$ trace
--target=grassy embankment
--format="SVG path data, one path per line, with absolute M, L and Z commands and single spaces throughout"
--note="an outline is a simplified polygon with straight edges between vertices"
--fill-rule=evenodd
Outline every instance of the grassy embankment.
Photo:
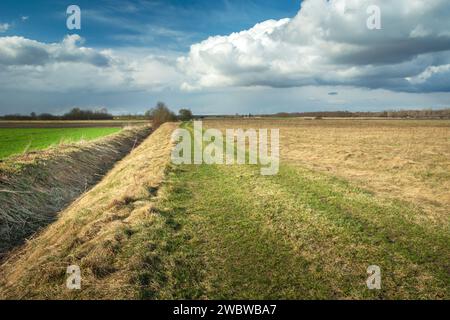
M 132 272 L 128 270 L 139 261 L 139 256 L 124 257 L 122 253 L 138 226 L 145 223 L 151 223 L 154 216 L 152 209 L 152 202 L 164 177 L 171 149 L 170 135 L 177 124 L 167 124 L 160 128 L 114 167 L 93 189 L 87 192 L 59 214 L 57 220 L 12 255 L 0 268 L 0 298 L 119 298 L 129 296 Z M 83 291 L 68 291 L 65 285 L 66 267 L 72 264 L 77 264 L 82 268 Z M 137 255 L 142 248 L 138 246 L 133 250 Z
M 0 260 L 12 248 L 20 243 L 40 229 L 56 219 L 57 213 L 77 197 L 91 188 L 117 161 L 121 159 L 151 133 L 151 127 L 140 126 L 133 128 L 128 128 L 114 134 L 88 142 L 81 143 L 60 145 L 57 147 L 25 154 L 20 156 L 12 156 L 2 160 L 0 164 L 0 201 L 2 205 L 0 209 Z
M 387 198 L 342 179 L 283 161 L 279 175 L 266 177 L 260 175 L 258 166 L 236 166 L 186 165 L 171 167 L 155 198 L 156 187 L 149 188 L 143 174 L 139 174 L 138 155 L 150 146 L 150 141 L 115 170 L 111 176 L 62 214 L 62 218 L 38 238 L 28 244 L 24 251 L 1 269 L 4 280 L 0 294 L 5 297 L 128 298 L 167 299 L 244 298 L 291 299 L 329 298 L 333 299 L 390 298 L 396 299 L 429 298 L 449 299 L 450 295 L 449 237 L 448 224 L 423 223 L 415 217 L 425 214 L 415 204 L 404 200 Z M 70 263 L 80 264 L 83 278 L 83 290 L 69 293 L 64 287 L 65 267 Z M 380 265 L 382 272 L 382 290 L 369 291 L 366 286 L 366 268 L 373 264 Z M 126 195 L 127 185 L 123 175 L 128 176 L 132 169 L 137 180 L 133 187 L 148 186 L 144 193 Z M 167 141 L 166 133 L 157 140 Z M 118 193 L 112 200 L 113 189 Z
M 45 149 L 52 146 L 60 144 L 67 144 L 77 142 L 82 140 L 89 141 L 121 131 L 121 128 L 0 128 L 0 159 L 16 154 L 22 154 L 28 151 L 33 151 Z

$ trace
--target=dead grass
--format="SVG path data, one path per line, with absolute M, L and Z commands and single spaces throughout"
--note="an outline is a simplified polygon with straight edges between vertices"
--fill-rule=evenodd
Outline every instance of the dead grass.
M 88 190 L 119 160 L 125 156 L 130 150 L 141 142 L 151 131 L 150 127 L 131 128 L 116 134 L 90 142 L 86 142 L 69 145 L 63 145 L 42 151 L 28 153 L 22 156 L 12 157 L 0 163 L 0 200 L 2 204 L 0 211 L 0 259 L 12 248 L 34 233 L 54 220 L 58 212 L 81 194 Z
M 119 259 L 121 249 L 125 248 L 135 226 L 152 221 L 152 198 L 162 181 L 167 166 L 170 160 L 170 151 L 172 147 L 170 136 L 176 124 L 164 124 L 129 155 L 117 164 L 111 172 L 96 186 L 73 203 L 59 215 L 59 219 L 5 262 L 0 270 L 0 298 L 16 299 L 49 298 L 55 299 L 102 298 L 116 299 L 133 296 L 134 290 L 130 283 L 129 265 L 133 264 L 133 259 Z M 66 268 L 73 264 L 80 265 L 82 272 L 82 291 L 70 291 L 65 288 Z
M 424 211 L 424 215 L 414 217 L 419 221 L 439 225 L 447 225 L 450 211 L 450 121 L 384 120 L 309 120 L 297 119 L 213 120 L 205 121 L 205 127 L 223 128 L 280 128 L 281 161 L 285 163 L 303 166 L 344 178 L 383 197 L 394 198 L 410 202 Z

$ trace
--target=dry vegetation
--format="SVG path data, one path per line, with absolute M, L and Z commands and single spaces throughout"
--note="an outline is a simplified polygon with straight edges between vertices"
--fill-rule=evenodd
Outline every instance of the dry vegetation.
M 102 177 L 115 163 L 126 155 L 131 149 L 139 144 L 151 131 L 151 127 L 139 127 L 141 128 L 128 129 L 113 135 L 103 138 L 94 141 L 60 146 L 42 151 L 31 152 L 21 156 L 11 157 L 0 163 L 0 200 L 2 204 L 0 211 L 0 259 L 11 248 L 54 220 L 58 212 L 82 193 L 86 191 Z
M 5 298 L 116 298 L 129 297 L 132 293 L 128 292 L 130 285 L 130 273 L 127 265 L 133 263 L 133 257 L 124 258 L 118 253 L 126 248 L 127 241 L 133 234 L 133 227 L 152 220 L 152 201 L 163 179 L 165 170 L 170 158 L 171 143 L 170 136 L 176 124 L 165 124 L 147 139 L 128 156 L 117 164 L 111 172 L 95 187 L 77 200 L 59 215 L 59 219 L 34 239 L 29 242 L 3 265 L 0 271 L 0 297 Z M 83 290 L 79 292 L 70 291 L 65 288 L 66 267 L 71 264 L 77 264 L 83 269 Z
M 450 208 L 450 121 L 378 120 L 355 120 L 345 119 L 321 120 L 286 119 L 282 120 L 245 120 L 235 121 L 214 120 L 205 122 L 206 127 L 223 128 L 280 128 L 280 154 L 284 163 L 305 166 L 311 169 L 325 172 L 344 178 L 381 196 L 400 199 L 411 202 L 425 211 L 425 215 L 415 218 L 427 221 L 432 221 L 438 225 L 448 223 Z

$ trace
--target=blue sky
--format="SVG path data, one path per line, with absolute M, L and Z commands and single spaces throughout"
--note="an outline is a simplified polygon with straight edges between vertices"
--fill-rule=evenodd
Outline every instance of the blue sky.
M 168 49 L 179 51 L 188 51 L 191 44 L 215 35 L 225 35 L 247 29 L 259 22 L 270 19 L 279 19 L 293 16 L 298 12 L 301 1 L 297 0 L 190 0 L 137 0 L 133 1 L 109 0 L 92 1 L 84 0 L 70 1 L 48 0 L 27 1 L 1 0 L 0 5 L 1 20 L 10 23 L 13 27 L 4 35 L 18 35 L 44 42 L 58 42 L 69 32 L 66 28 L 66 8 L 72 4 L 78 5 L 82 11 L 82 30 L 75 32 L 86 39 L 86 43 L 92 47 L 138 47 Z
M 1 0 L 0 8 L 0 114 L 11 113 L 47 112 L 62 113 L 73 107 L 92 108 L 106 107 L 114 113 L 141 113 L 162 99 L 174 109 L 187 107 L 198 113 L 216 114 L 289 112 L 323 110 L 379 110 L 409 108 L 441 108 L 450 106 L 450 8 L 446 0 L 430 0 L 424 8 L 422 0 L 303 0 L 219 0 L 188 0 L 146 1 L 142 0 L 60 1 L 56 0 L 24 1 Z M 81 8 L 81 30 L 66 29 L 67 7 L 73 3 Z M 380 8 L 380 29 L 372 30 L 367 27 L 368 7 L 373 4 Z

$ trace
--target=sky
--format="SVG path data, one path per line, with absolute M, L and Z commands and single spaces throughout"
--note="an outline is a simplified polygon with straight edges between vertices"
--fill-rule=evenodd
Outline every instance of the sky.
M 42 112 L 63 113 L 74 107 L 89 108 L 105 107 L 114 114 L 141 113 L 163 100 L 173 109 L 190 108 L 195 114 L 245 114 L 334 110 L 367 111 L 450 107 L 450 6 L 447 0 L 223 0 L 131 0 L 71 1 L 49 0 L 20 1 L 2 0 L 0 4 L 0 114 Z M 66 12 L 69 5 L 77 5 L 81 11 L 81 29 L 69 30 L 66 21 L 70 15 Z

